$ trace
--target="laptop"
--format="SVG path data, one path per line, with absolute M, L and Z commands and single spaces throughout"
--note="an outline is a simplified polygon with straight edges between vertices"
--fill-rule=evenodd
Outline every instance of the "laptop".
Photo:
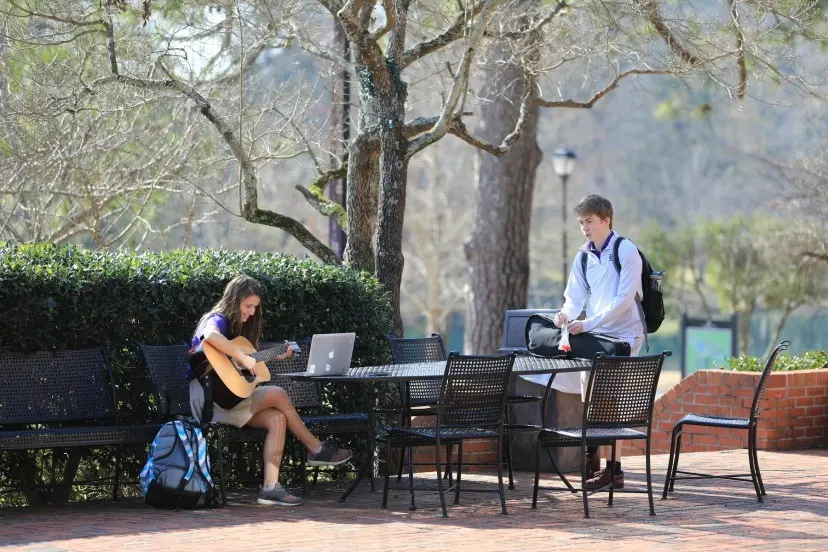
M 355 333 L 337 333 L 335 334 L 317 334 L 313 336 L 308 358 L 307 374 L 315 376 L 326 376 L 347 374 L 351 361 L 355 338 Z

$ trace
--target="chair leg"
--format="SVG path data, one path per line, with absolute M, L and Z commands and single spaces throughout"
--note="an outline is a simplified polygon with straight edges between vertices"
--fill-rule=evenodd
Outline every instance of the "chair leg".
M 498 481 L 502 514 L 507 516 L 507 512 L 505 500 L 505 493 L 503 481 L 503 460 L 502 456 L 503 446 L 503 433 L 501 429 L 498 435 L 497 448 L 497 459 Z
M 303 496 L 306 496 L 308 493 L 307 481 L 306 464 L 307 451 L 306 447 L 302 446 L 301 447 L 299 459 L 300 466 L 299 467 L 299 472 L 302 482 Z
M 366 461 L 366 466 L 370 483 L 370 492 L 374 493 L 376 492 L 374 476 L 374 461 L 375 447 L 376 445 L 373 434 L 373 423 L 370 423 L 366 437 L 368 445 L 368 449 Z
M 215 432 L 216 438 L 217 454 L 217 458 L 219 469 L 221 499 L 222 507 L 226 507 L 226 485 L 222 451 L 223 445 L 220 432 L 217 429 Z
M 647 488 L 650 511 L 650 515 L 654 516 L 655 513 L 652 487 L 651 466 L 651 461 L 650 457 L 651 449 L 651 438 L 649 432 L 646 441 L 646 448 L 645 452 L 646 458 L 646 468 Z
M 405 455 L 408 447 L 404 447 L 400 449 L 399 465 L 398 468 L 397 479 L 397 483 L 400 483 L 403 471 L 403 468 L 405 459 L 404 455 Z
M 358 465 L 355 465 L 357 474 L 356 478 L 349 483 L 346 489 L 339 498 L 339 502 L 344 502 L 359 485 L 363 478 L 365 478 L 367 474 L 371 481 L 371 492 L 374 492 L 373 483 L 373 450 L 370 437 L 366 438 L 368 450 L 366 452 L 366 456 L 364 461 Z
M 537 505 L 537 498 L 539 487 L 540 460 L 541 456 L 541 447 L 540 443 L 541 439 L 541 435 L 540 431 L 536 439 L 535 454 L 535 473 L 533 490 L 532 509 L 536 509 Z
M 677 437 L 680 431 L 680 427 L 677 426 L 673 428 L 670 447 L 670 453 L 666 473 L 662 499 L 666 499 L 671 486 L 671 483 L 674 476 L 673 465 L 676 449 L 677 441 Z
M 682 443 L 682 430 L 680 430 L 677 437 L 675 458 L 672 471 L 670 486 L 669 491 L 672 492 L 674 491 L 674 486 L 676 478 L 677 471 L 677 467 L 679 463 L 680 456 Z
M 449 486 L 453 485 L 452 461 L 452 456 L 453 444 L 447 444 L 445 448 L 446 452 L 446 467 L 445 471 L 443 475 L 444 479 L 448 478 Z
M 319 467 L 314 467 L 313 474 L 312 486 L 315 488 L 317 484 L 318 477 L 319 471 Z
M 512 461 L 512 433 L 506 430 L 505 449 L 506 463 L 508 471 L 509 487 L 510 491 L 514 489 L 514 483 Z M 511 409 L 508 403 L 505 407 L 505 422 L 510 424 L 510 413 Z
M 514 483 L 513 473 L 512 458 L 512 436 L 511 432 L 508 432 L 505 437 L 505 450 L 506 462 L 508 473 L 508 481 L 509 479 L 508 487 L 511 491 L 515 488 Z
M 548 448 L 547 451 L 550 462 L 553 468 L 559 477 L 571 492 L 576 493 L 579 491 L 573 487 L 565 476 L 558 467 L 550 448 Z
M 748 453 L 749 465 L 751 473 L 752 482 L 759 502 L 763 502 L 761 491 L 759 486 L 758 479 L 754 462 L 753 450 L 755 434 L 749 430 L 748 433 Z
M 461 440 L 458 445 L 457 477 L 454 483 L 455 487 L 455 499 L 454 503 L 457 504 L 459 503 L 460 493 L 460 488 L 462 468 L 463 440 Z
M 389 434 L 386 438 L 385 465 L 385 475 L 382 504 L 381 509 L 387 509 L 387 499 L 391 474 L 391 456 L 392 446 L 391 448 L 392 440 Z
M 758 458 L 758 447 L 756 431 L 756 427 L 753 427 L 752 430 L 753 431 L 752 450 L 750 448 L 748 452 L 752 454 L 755 468 L 760 490 L 762 495 L 766 495 L 766 493 L 760 471 L 759 467 Z
M 614 483 L 615 479 L 615 469 L 614 467 L 610 475 L 610 487 L 608 501 L 608 506 L 613 506 L 614 489 L 615 487 Z M 616 456 L 616 451 L 617 441 L 612 441 L 611 452 L 611 461 L 612 465 L 615 466 Z
M 435 463 L 437 478 L 438 488 L 441 504 L 443 518 L 448 518 L 445 496 L 443 485 L 443 479 L 441 475 L 440 448 L 439 441 L 435 446 Z
M 410 505 L 409 507 L 410 511 L 415 511 L 416 509 L 414 491 L 413 461 L 413 446 L 408 446 L 407 449 L 408 470 L 409 480 Z M 437 457 L 437 461 L 439 464 L 439 449 L 438 452 Z M 440 476 L 438 469 L 438 480 Z
M 114 480 L 112 494 L 112 501 L 117 501 L 118 499 L 120 478 L 120 453 L 116 449 L 115 457 L 114 476 Z
M 586 485 L 586 462 L 582 462 L 581 471 L 581 475 L 582 483 L 581 487 L 583 498 L 584 512 L 585 518 L 589 518 L 588 495 Z M 586 458 L 586 443 L 582 440 L 581 451 L 581 458 Z

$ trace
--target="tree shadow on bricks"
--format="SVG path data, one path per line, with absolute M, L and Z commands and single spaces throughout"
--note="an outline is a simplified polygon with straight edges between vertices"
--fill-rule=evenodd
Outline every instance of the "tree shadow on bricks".
M 497 493 L 462 493 L 460 504 L 453 505 L 453 496 L 448 496 L 449 518 L 442 518 L 437 492 L 416 491 L 417 511 L 408 511 L 408 488 L 397 488 L 389 493 L 388 510 L 381 510 L 382 492 L 369 493 L 367 480 L 342 504 L 337 499 L 348 482 L 320 483 L 297 509 L 255 506 L 255 491 L 231 492 L 229 508 L 177 512 L 153 510 L 137 500 L 30 509 L 0 509 L 0 544 L 15 546 L 49 543 L 58 549 L 66 541 L 77 547 L 80 539 L 112 538 L 113 548 L 134 542 L 151 543 L 168 538 L 195 546 L 209 535 L 233 539 L 240 544 L 251 544 L 258 534 L 290 534 L 292 539 L 345 538 L 367 534 L 382 537 L 390 532 L 412 540 L 389 543 L 397 546 L 454 540 L 462 546 L 469 530 L 480 530 L 497 538 L 506 530 L 512 547 L 527 549 L 539 543 L 600 542 L 639 542 L 691 544 L 695 539 L 712 538 L 728 544 L 734 538 L 759 547 L 763 541 L 779 547 L 803 541 L 828 550 L 828 479 L 824 476 L 828 450 L 793 453 L 759 453 L 768 495 L 763 503 L 757 503 L 751 483 L 710 480 L 677 482 L 675 493 L 667 500 L 660 500 L 667 460 L 666 455 L 653 456 L 653 479 L 656 516 L 649 516 L 646 495 L 616 495 L 615 504 L 608 508 L 605 494 L 594 494 L 590 500 L 591 520 L 584 519 L 580 494 L 540 492 L 537 510 L 530 509 L 534 473 L 517 473 L 515 490 L 507 492 L 508 516 L 501 515 Z M 720 453 L 688 453 L 681 461 L 704 472 L 736 463 L 746 451 L 729 451 Z M 625 458 L 626 486 L 644 488 L 643 458 Z M 489 474 L 463 474 L 464 488 L 496 488 L 497 477 Z M 417 485 L 436 485 L 434 473 L 417 474 Z M 544 475 L 543 484 L 552 484 L 552 476 Z

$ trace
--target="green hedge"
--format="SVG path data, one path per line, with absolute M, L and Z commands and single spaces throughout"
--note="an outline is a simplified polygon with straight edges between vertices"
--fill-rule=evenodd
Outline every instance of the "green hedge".
M 828 351 L 806 351 L 801 356 L 781 355 L 778 357 L 773 369 L 775 371 L 786 371 L 820 369 L 828 369 Z M 714 367 L 728 370 L 761 372 L 765 365 L 767 359 L 756 357 L 743 355 L 738 357 L 733 357 L 727 360 L 727 364 L 723 366 L 717 365 Z
M 354 365 L 379 363 L 389 360 L 388 348 L 381 336 L 391 330 L 389 300 L 381 284 L 369 275 L 341 267 L 328 266 L 290 256 L 216 250 L 192 249 L 161 253 L 108 252 L 48 244 L 16 246 L 0 245 L 0 350 L 24 350 L 101 347 L 110 352 L 122 420 L 138 422 L 152 419 L 151 396 L 146 368 L 139 361 L 138 341 L 154 344 L 168 344 L 188 341 L 200 316 L 219 299 L 227 282 L 241 272 L 257 278 L 264 287 L 263 340 L 300 339 L 318 333 L 353 331 L 357 336 L 353 358 Z M 362 389 L 328 385 L 325 398 L 330 409 L 348 411 L 367 409 L 374 395 Z M 145 451 L 131 461 L 132 471 L 140 468 Z M 4 477 L 14 479 L 16 475 L 0 467 L 0 487 Z M 239 479 L 259 477 L 252 473 L 241 473 Z

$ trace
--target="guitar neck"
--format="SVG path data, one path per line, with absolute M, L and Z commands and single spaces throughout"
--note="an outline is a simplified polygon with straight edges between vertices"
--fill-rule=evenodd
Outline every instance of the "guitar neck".
M 273 347 L 265 350 L 259 351 L 251 355 L 257 362 L 264 362 L 284 353 L 289 345 L 285 345 L 287 344 Z

